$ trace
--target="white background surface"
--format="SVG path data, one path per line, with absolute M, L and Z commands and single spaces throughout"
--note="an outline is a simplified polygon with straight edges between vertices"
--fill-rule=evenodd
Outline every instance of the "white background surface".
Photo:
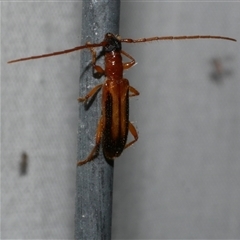
M 140 96 L 131 100 L 131 118 L 139 133 L 139 141 L 131 148 L 127 149 L 115 163 L 113 210 L 113 238 L 123 239 L 202 238 L 220 238 L 225 239 L 240 238 L 240 114 L 239 43 L 216 40 L 196 40 L 194 41 L 173 41 L 130 45 L 125 44 L 123 48 L 137 60 L 137 65 L 125 73 L 132 86 L 140 91 Z M 81 37 L 81 4 L 76 2 L 2 2 L 1 7 L 1 144 L 1 171 L 2 213 L 1 230 L 3 239 L 72 239 L 74 230 L 75 173 L 78 105 L 79 52 L 52 58 L 6 65 L 7 60 L 70 48 L 79 45 Z M 240 39 L 239 22 L 240 3 L 200 2 L 122 2 L 121 11 L 120 36 L 133 38 L 170 35 L 189 35 L 204 34 L 223 35 Z M 221 81 L 214 81 L 211 77 L 215 70 L 211 60 L 216 58 L 220 59 L 225 71 L 231 73 L 222 76 Z M 29 167 L 27 176 L 19 177 L 19 163 L 22 150 L 29 154 Z

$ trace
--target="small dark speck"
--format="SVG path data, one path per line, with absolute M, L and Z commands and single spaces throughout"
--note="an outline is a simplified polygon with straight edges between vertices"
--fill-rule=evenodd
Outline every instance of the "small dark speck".
M 213 69 L 210 75 L 211 80 L 217 83 L 221 83 L 223 80 L 232 75 L 232 70 L 228 69 L 226 66 L 226 59 L 218 58 L 213 58 L 211 62 L 212 68 Z
M 28 166 L 29 158 L 26 152 L 24 152 L 21 154 L 21 158 L 20 162 L 19 167 L 20 176 L 24 176 L 27 175 Z

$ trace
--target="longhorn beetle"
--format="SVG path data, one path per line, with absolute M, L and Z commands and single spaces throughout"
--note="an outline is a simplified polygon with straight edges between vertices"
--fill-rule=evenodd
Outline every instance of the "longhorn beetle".
M 90 49 L 92 56 L 92 64 L 94 72 L 101 76 L 105 75 L 105 82 L 94 87 L 86 96 L 78 98 L 78 101 L 85 103 L 101 89 L 102 89 L 102 114 L 98 124 L 96 133 L 95 146 L 86 159 L 77 163 L 78 167 L 94 159 L 98 154 L 101 142 L 105 158 L 111 159 L 120 156 L 123 151 L 137 141 L 138 137 L 138 133 L 133 125 L 129 120 L 129 97 L 136 96 L 140 93 L 133 87 L 129 85 L 129 81 L 123 77 L 123 71 L 132 67 L 135 63 L 135 59 L 123 50 L 122 49 L 121 43 L 138 43 L 155 41 L 166 40 L 202 39 L 221 39 L 233 41 L 237 41 L 235 39 L 226 37 L 206 35 L 184 36 L 174 36 L 156 37 L 136 39 L 122 39 L 117 35 L 108 32 L 102 42 L 93 44 L 88 42 L 84 45 L 62 51 L 41 55 L 18 59 L 7 62 L 11 63 L 53 56 L 84 49 Z M 98 65 L 96 65 L 97 57 L 95 48 L 102 47 L 102 52 L 105 58 L 105 69 Z M 135 139 L 127 143 L 128 130 L 133 136 Z M 131 60 L 127 62 L 122 62 L 122 54 Z

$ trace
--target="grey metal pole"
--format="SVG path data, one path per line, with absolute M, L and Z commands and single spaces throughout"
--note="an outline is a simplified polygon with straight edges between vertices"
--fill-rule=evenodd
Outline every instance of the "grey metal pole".
M 92 161 L 82 166 L 77 167 L 76 190 L 75 235 L 75 239 L 111 239 L 112 196 L 113 178 L 113 165 L 107 163 L 103 156 L 101 149 L 98 157 Z M 82 45 L 88 41 L 94 43 L 101 42 L 107 32 L 118 34 L 119 30 L 119 22 L 120 0 L 115 1 L 111 0 L 83 0 L 82 19 Z M 78 144 L 78 160 L 82 160 L 86 158 L 94 146 L 95 142 L 95 136 L 97 125 L 101 112 L 100 92 L 95 99 L 91 101 L 89 106 L 87 107 L 80 103 L 79 108 Z M 80 96 L 84 96 L 91 89 L 105 79 L 100 79 L 93 78 L 93 74 L 91 66 L 91 55 L 89 50 L 83 50 L 81 53 L 81 66 L 80 89 Z M 99 60 L 100 66 L 104 61 Z

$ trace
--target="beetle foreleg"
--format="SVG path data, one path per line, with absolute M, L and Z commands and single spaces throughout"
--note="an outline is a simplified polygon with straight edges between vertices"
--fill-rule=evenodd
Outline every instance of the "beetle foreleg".
M 84 165 L 86 163 L 93 160 L 98 154 L 99 153 L 99 149 L 101 141 L 102 134 L 103 128 L 103 122 L 102 124 L 103 119 L 101 118 L 98 124 L 95 140 L 95 145 L 93 149 L 89 155 L 85 160 L 81 161 L 78 162 L 77 165 L 78 166 Z
M 90 91 L 87 95 L 83 97 L 79 97 L 78 100 L 80 102 L 85 102 L 86 101 L 91 97 L 97 93 L 102 86 L 102 84 L 100 84 L 96 86 L 91 90 Z
M 97 58 L 97 54 L 95 50 L 93 49 L 95 48 L 90 48 L 90 49 L 92 56 L 92 64 L 95 71 L 100 75 L 99 77 L 103 76 L 104 74 L 105 76 L 105 72 L 104 70 L 101 66 L 97 65 L 96 64 Z M 87 42 L 88 45 L 92 43 L 88 42 Z M 94 72 L 93 73 L 94 75 Z
M 125 145 L 124 149 L 128 148 L 129 147 L 133 144 L 138 140 L 138 134 L 135 127 L 134 126 L 130 121 L 129 123 L 129 127 L 128 127 L 131 134 L 132 134 L 134 138 L 135 139 Z
M 121 53 L 127 57 L 131 60 L 133 61 L 129 62 L 123 63 L 123 67 L 125 70 L 131 68 L 134 64 L 135 66 L 135 62 L 136 63 L 134 58 L 130 55 L 124 51 L 121 50 Z

